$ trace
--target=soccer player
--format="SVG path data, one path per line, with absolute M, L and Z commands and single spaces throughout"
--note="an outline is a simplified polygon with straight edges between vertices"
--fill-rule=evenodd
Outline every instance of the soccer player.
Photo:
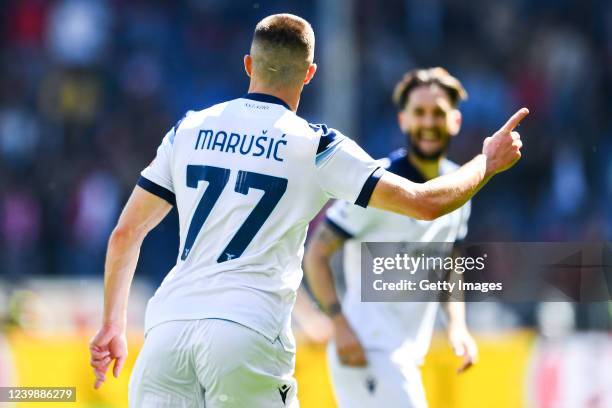
M 335 341 L 328 347 L 328 360 L 336 397 L 340 407 L 423 407 L 427 405 L 418 366 L 426 355 L 433 331 L 438 304 L 434 302 L 378 303 L 361 303 L 360 264 L 360 245 L 362 241 L 383 242 L 453 242 L 465 238 L 470 210 L 469 201 L 454 211 L 432 221 L 424 221 L 376 209 L 365 209 L 339 200 L 326 212 L 326 221 L 319 225 L 305 255 L 305 272 L 313 292 L 334 322 Z M 398 109 L 398 123 L 411 148 L 397 150 L 382 162 L 387 170 L 419 184 L 455 170 L 458 166 L 444 158 L 451 140 L 460 131 L 461 117 L 458 104 L 468 96 L 460 81 L 441 68 L 412 70 L 397 84 L 394 94 L 394 101 Z M 477 352 L 476 344 L 467 329 L 463 302 L 448 302 L 443 304 L 448 318 L 448 336 L 454 351 L 465 359 L 459 371 L 467 369 L 475 360 Z M 341 307 L 336 296 L 330 263 L 331 255 L 344 246 L 344 272 L 346 279 L 346 293 Z
M 268 16 L 256 25 L 250 53 L 244 57 L 244 67 L 251 81 L 247 95 L 186 115 L 164 137 L 153 162 L 144 170 L 109 239 L 105 270 L 105 295 L 102 327 L 90 342 L 91 361 L 99 388 L 112 362 L 114 375 L 118 376 L 126 357 L 126 313 L 129 289 L 143 239 L 175 205 L 179 211 L 180 245 L 176 263 L 148 303 L 145 319 L 145 340 L 130 378 L 129 399 L 130 407 L 268 407 L 297 406 L 296 385 L 293 376 L 295 347 L 290 328 L 290 314 L 302 275 L 301 264 L 307 225 L 330 197 L 430 220 L 461 207 L 495 174 L 508 169 L 520 158 L 520 137 L 512 130 L 529 111 L 521 109 L 494 135 L 484 140 L 482 152 L 457 171 L 420 185 L 388 172 L 347 137 L 327 126 L 310 124 L 295 114 L 303 88 L 314 76 L 314 34 L 308 22 L 290 14 Z

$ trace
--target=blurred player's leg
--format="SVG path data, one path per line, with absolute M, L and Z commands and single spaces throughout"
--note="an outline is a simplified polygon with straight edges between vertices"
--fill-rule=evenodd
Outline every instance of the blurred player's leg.
M 352 367 L 341 364 L 337 354 L 334 342 L 329 344 L 327 352 L 329 369 L 337 402 L 340 408 L 354 407 L 359 408 L 426 408 L 427 404 L 419 369 L 415 364 L 409 361 L 395 361 L 388 351 L 366 351 L 366 357 L 369 364 L 365 367 Z
M 171 321 L 156 326 L 149 331 L 139 355 L 131 376 L 129 386 L 129 407 L 134 408 L 150 407 L 155 408 L 175 407 L 180 408 L 202 407 L 204 403 L 204 392 L 195 375 L 195 369 L 192 358 L 192 338 L 196 328 L 190 321 Z
M 285 347 L 279 338 L 273 342 L 256 331 L 234 322 L 220 319 L 204 319 L 197 322 L 197 334 L 194 340 L 194 351 L 193 356 L 199 381 L 205 389 L 206 408 L 227 407 L 251 407 L 255 408 L 284 407 L 299 407 L 296 396 L 297 384 L 293 376 L 295 353 Z

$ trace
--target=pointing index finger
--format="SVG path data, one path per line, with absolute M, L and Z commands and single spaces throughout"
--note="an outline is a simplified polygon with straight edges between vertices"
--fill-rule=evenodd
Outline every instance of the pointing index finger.
M 515 129 L 524 118 L 529 114 L 529 110 L 528 109 L 523 107 L 516 112 L 504 125 L 502 129 L 510 132 Z

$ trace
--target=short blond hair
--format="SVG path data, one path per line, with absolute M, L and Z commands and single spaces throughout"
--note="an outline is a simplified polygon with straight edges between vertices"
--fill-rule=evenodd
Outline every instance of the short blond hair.
M 275 14 L 262 19 L 256 26 L 250 51 L 253 58 L 253 74 L 270 85 L 275 86 L 295 86 L 301 84 L 310 65 L 313 61 L 315 40 L 313 29 L 307 21 L 300 17 L 290 14 Z
M 453 107 L 457 107 L 460 102 L 466 100 L 468 96 L 467 92 L 464 88 L 460 81 L 443 68 L 439 67 L 432 67 L 434 68 L 418 69 L 412 70 L 406 73 L 396 86 L 393 95 L 393 102 L 399 110 L 403 110 L 408 102 L 410 94 L 414 89 L 422 85 L 430 85 L 434 84 L 438 86 L 447 93 Z

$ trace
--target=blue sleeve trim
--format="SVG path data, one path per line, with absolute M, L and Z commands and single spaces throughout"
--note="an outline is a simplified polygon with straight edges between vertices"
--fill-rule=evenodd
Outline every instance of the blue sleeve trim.
M 322 132 L 318 145 L 316 154 L 318 155 L 323 152 L 327 150 L 328 148 L 337 137 L 338 136 L 335 130 L 329 128 L 324 124 L 308 124 L 315 132 Z
M 355 204 L 364 208 L 368 206 L 370 199 L 375 187 L 385 171 L 382 167 L 379 167 L 373 171 L 369 177 L 365 182 L 361 191 L 355 202 Z
M 176 133 L 176 126 L 171 129 L 172 134 L 171 132 L 169 139 L 171 145 L 173 145 L 175 139 Z
M 176 204 L 175 194 L 171 191 L 149 180 L 141 175 L 136 184 L 150 193 L 155 195 L 163 199 L 173 206 L 177 205 Z
M 193 111 L 189 110 L 178 120 L 171 130 L 172 132 L 172 134 L 170 136 L 170 143 L 173 145 L 176 134 L 177 133 L 182 122 L 182 121 Z
M 335 222 L 332 220 L 327 216 L 325 216 L 325 223 L 340 236 L 345 239 L 349 239 L 353 238 L 353 235 L 340 226 Z

